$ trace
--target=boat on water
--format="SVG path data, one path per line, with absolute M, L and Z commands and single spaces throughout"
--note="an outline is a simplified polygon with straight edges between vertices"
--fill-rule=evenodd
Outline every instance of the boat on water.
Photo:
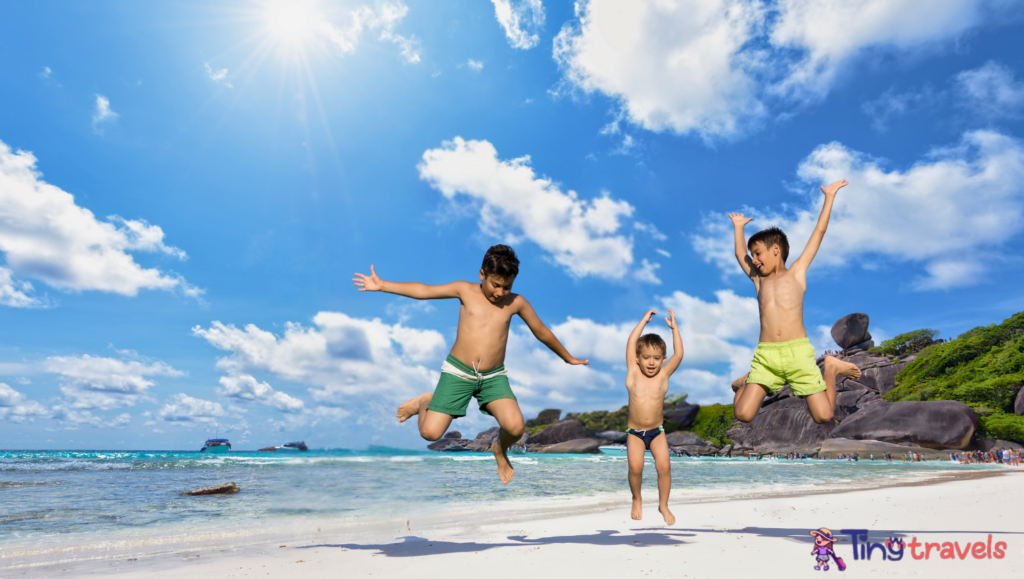
M 615 456 L 626 456 L 627 452 L 627 446 L 620 444 L 601 446 L 600 445 L 599 449 L 603 454 Z
M 206 441 L 203 447 L 200 451 L 209 454 L 223 454 L 228 452 L 231 447 L 230 442 L 226 439 L 221 439 L 210 439 Z
M 278 451 L 286 451 L 299 452 L 308 451 L 308 448 L 304 441 L 297 442 L 289 442 L 275 448 Z

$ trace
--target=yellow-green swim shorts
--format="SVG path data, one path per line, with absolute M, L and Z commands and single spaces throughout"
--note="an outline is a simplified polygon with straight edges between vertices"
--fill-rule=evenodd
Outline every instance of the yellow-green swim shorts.
M 484 408 L 486 404 L 499 399 L 517 400 L 510 387 L 506 371 L 503 365 L 487 371 L 480 371 L 469 366 L 449 354 L 442 368 L 442 372 L 428 409 L 432 411 L 443 413 L 456 418 L 465 416 L 471 398 L 475 397 L 480 405 L 480 412 L 490 415 Z
M 788 383 L 794 395 L 801 398 L 827 390 L 821 372 L 816 363 L 816 357 L 814 348 L 806 337 L 785 342 L 773 343 L 758 343 L 747 380 L 748 384 L 760 384 L 771 394 L 776 394 Z

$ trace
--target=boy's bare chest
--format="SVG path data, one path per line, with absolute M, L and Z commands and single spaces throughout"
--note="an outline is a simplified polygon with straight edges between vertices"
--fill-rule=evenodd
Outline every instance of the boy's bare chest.
M 801 307 L 804 295 L 804 289 L 792 274 L 788 274 L 771 278 L 761 279 L 757 293 L 759 304 L 762 308 L 769 307 L 777 307 L 789 309 Z
M 643 398 L 652 397 L 663 397 L 667 391 L 668 385 L 667 381 L 659 376 L 652 378 L 648 378 L 645 376 L 638 376 L 627 380 L 626 386 L 631 396 L 635 396 Z
M 462 305 L 460 312 L 460 322 L 475 326 L 486 326 L 490 327 L 503 325 L 507 327 L 510 323 L 512 315 L 512 308 L 508 305 L 501 306 L 493 304 L 484 299 L 479 302 L 466 300 Z

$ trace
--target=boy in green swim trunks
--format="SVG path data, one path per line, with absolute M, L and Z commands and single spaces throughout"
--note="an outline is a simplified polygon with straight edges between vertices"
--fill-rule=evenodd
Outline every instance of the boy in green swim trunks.
M 773 227 L 757 233 L 745 242 L 743 228 L 753 218 L 745 218 L 742 213 L 729 213 L 734 226 L 736 257 L 743 271 L 754 283 L 758 299 L 761 326 L 759 342 L 748 375 L 733 383 L 735 416 L 739 421 L 750 422 L 755 417 L 765 397 L 778 392 L 788 383 L 794 395 L 806 399 L 810 414 L 818 424 L 832 419 L 836 399 L 835 382 L 838 375 L 859 378 L 860 372 L 855 365 L 825 356 L 824 377 L 817 367 L 814 349 L 807 338 L 802 316 L 803 300 L 806 289 L 806 271 L 817 252 L 826 230 L 837 190 L 849 184 L 845 179 L 820 187 L 825 197 L 819 220 L 803 252 L 790 268 L 786 266 L 789 250 L 788 239 L 780 229 Z
M 480 284 L 460 281 L 434 286 L 417 283 L 403 283 L 380 280 L 371 264 L 371 276 L 355 273 L 354 284 L 362 291 L 380 291 L 420 299 L 459 299 L 461 303 L 456 342 L 441 369 L 442 373 L 434 393 L 426 392 L 400 405 L 397 412 L 399 423 L 417 415 L 420 434 L 425 440 L 436 441 L 442 437 L 453 419 L 464 416 L 471 398 L 476 398 L 483 413 L 494 416 L 500 427 L 499 438 L 491 447 L 498 465 L 499 475 L 503 483 L 511 482 L 514 473 L 506 450 L 518 441 L 524 431 L 524 421 L 515 396 L 512 391 L 503 365 L 512 315 L 519 315 L 536 337 L 569 365 L 586 364 L 590 362 L 572 357 L 555 336 L 541 321 L 527 300 L 518 294 L 510 293 L 513 283 L 518 274 L 519 261 L 511 247 L 496 245 L 487 250 L 479 274 Z

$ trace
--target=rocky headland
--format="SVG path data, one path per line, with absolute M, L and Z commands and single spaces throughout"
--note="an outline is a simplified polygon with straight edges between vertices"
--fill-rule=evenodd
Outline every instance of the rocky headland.
M 1020 448 L 1024 438 L 1024 312 L 996 325 L 976 328 L 951 341 L 937 340 L 935 330 L 919 330 L 902 334 L 876 347 L 868 330 L 869 316 L 856 312 L 837 321 L 830 332 L 841 350 L 831 355 L 856 365 L 862 372 L 858 380 L 840 377 L 836 384 L 837 402 L 832 422 L 815 424 L 804 401 L 793 395 L 788 387 L 766 399 L 750 424 L 733 420 L 732 405 L 717 404 L 703 406 L 687 403 L 685 394 L 665 400 L 664 422 L 671 450 L 692 455 L 733 455 L 751 453 L 801 453 L 810 456 L 859 453 L 900 455 L 911 450 L 922 455 L 940 457 L 953 450 L 987 450 L 1003 447 Z M 563 414 L 557 409 L 547 409 L 526 423 L 527 428 L 520 442 L 528 453 L 600 453 L 599 446 L 625 442 L 627 406 L 618 410 Z M 488 452 L 498 433 L 496 426 L 478 434 L 474 439 L 463 439 L 459 431 L 451 431 L 427 448 L 452 452 Z M 818 360 L 819 369 L 824 367 L 823 355 Z

